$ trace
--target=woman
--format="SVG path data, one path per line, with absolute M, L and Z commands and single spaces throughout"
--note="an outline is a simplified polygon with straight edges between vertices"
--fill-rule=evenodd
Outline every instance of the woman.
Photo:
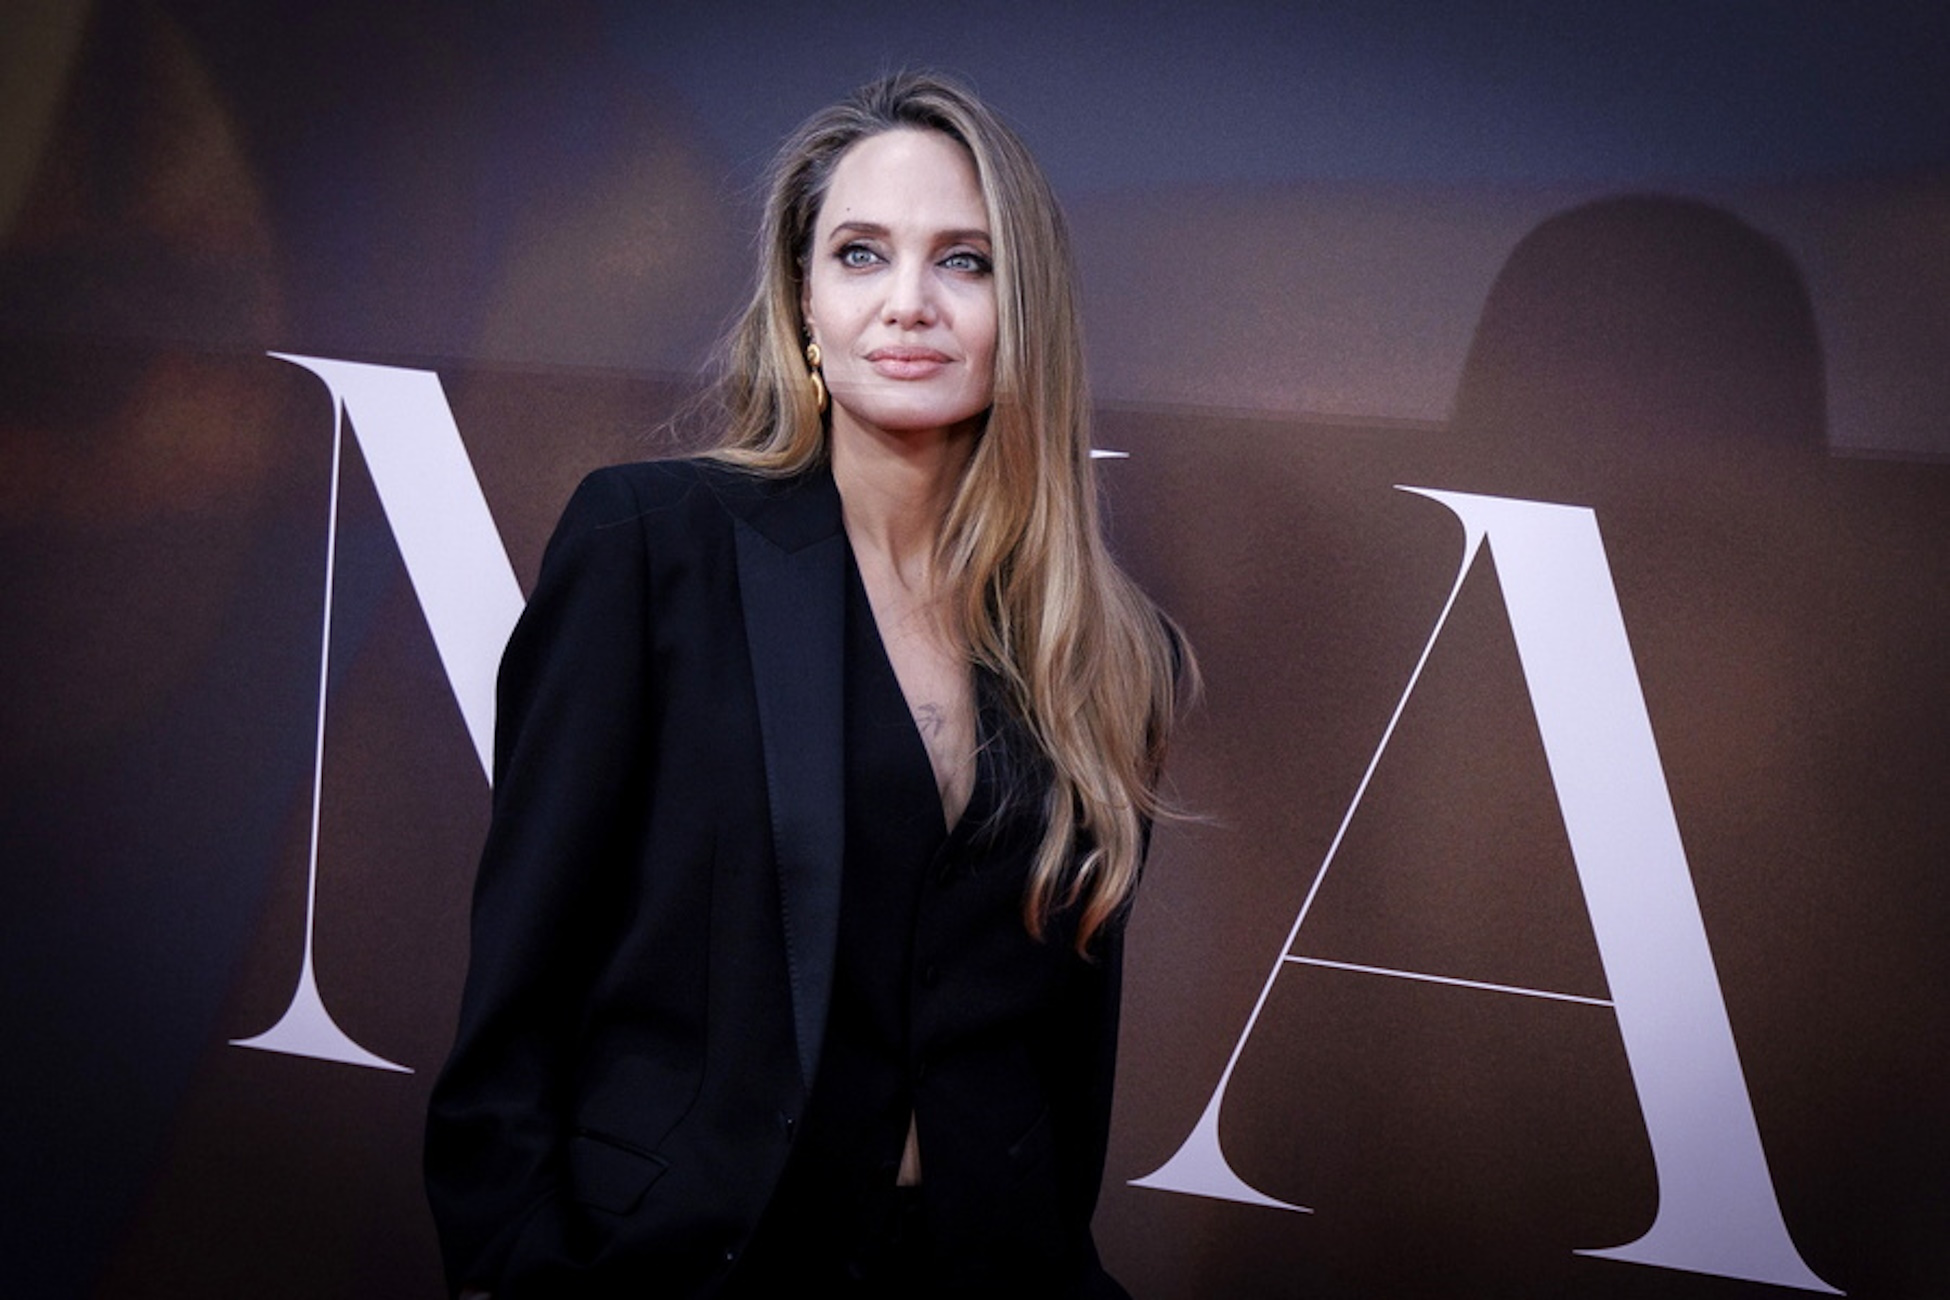
M 428 1132 L 428 1181 L 452 1284 L 498 1296 L 849 1294 L 1119 1296 L 1089 1237 L 1109 1123 L 1123 915 L 1140 866 L 1174 702 L 1175 638 L 1103 550 L 1093 493 L 1074 284 L 1060 212 L 1024 145 L 964 89 L 906 73 L 871 85 L 807 122 L 783 147 L 769 194 L 760 284 L 733 338 L 724 379 L 724 444 L 703 460 L 622 466 L 590 476 L 569 505 L 502 666 L 494 815 L 476 887 L 473 955 L 456 1043 L 434 1094 Z

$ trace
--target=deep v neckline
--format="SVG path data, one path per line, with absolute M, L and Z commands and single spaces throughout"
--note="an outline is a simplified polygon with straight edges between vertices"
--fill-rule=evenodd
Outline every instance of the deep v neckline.
M 967 768 L 967 793 L 952 818 L 927 741 L 920 729 L 919 716 L 889 652 L 874 604 L 849 538 L 846 555 L 846 577 L 850 601 L 857 601 L 856 607 L 863 622 L 864 642 L 871 645 L 872 668 L 876 675 L 884 674 L 881 683 L 891 688 L 891 699 L 899 701 L 903 721 L 901 747 L 907 752 L 902 764 L 915 763 L 923 774 L 945 838 L 967 822 L 982 780 L 983 724 L 979 686 L 972 668 L 968 672 L 970 751 L 957 760 Z

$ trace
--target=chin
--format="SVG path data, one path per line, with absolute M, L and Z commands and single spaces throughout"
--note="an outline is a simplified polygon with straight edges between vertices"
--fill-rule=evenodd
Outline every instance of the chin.
M 964 404 L 947 405 L 943 404 L 909 405 L 844 408 L 858 424 L 890 434 L 922 433 L 944 429 L 956 429 L 981 423 L 989 410 L 989 406 L 974 407 Z

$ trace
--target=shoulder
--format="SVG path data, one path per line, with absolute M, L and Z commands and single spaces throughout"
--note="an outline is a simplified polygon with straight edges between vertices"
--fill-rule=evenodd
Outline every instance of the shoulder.
M 564 519 L 575 517 L 591 526 L 627 522 L 644 513 L 680 507 L 700 492 L 714 498 L 729 476 L 745 477 L 740 470 L 697 459 L 634 462 L 603 467 L 587 474 L 571 497 Z
M 661 529 L 673 529 L 678 535 L 694 537 L 700 528 L 708 529 L 710 517 L 725 514 L 724 501 L 744 490 L 739 480 L 753 477 L 737 469 L 702 460 L 664 460 L 619 464 L 598 469 L 584 476 L 562 512 L 551 545 L 557 549 L 583 540 L 615 537 L 621 533 L 648 538 Z
M 647 513 L 686 508 L 718 509 L 732 516 L 749 517 L 777 510 L 812 506 L 826 496 L 833 495 L 830 472 L 822 466 L 795 476 L 764 474 L 710 458 L 700 457 L 626 463 L 598 469 L 586 476 L 572 498 L 566 515 L 586 516 L 591 524 L 629 522 Z
M 660 460 L 611 465 L 586 474 L 570 497 L 546 545 L 522 621 L 510 649 L 559 638 L 567 627 L 609 628 L 644 620 L 653 603 L 668 612 L 677 592 L 718 593 L 722 587 L 687 581 L 685 575 L 724 572 L 735 548 L 733 514 L 724 501 L 748 490 L 745 480 L 754 477 L 738 469 L 705 460 Z M 571 633 L 601 643 L 606 632 Z
M 589 473 L 574 493 L 545 552 L 543 568 L 605 562 L 678 563 L 731 548 L 742 525 L 784 550 L 792 551 L 838 534 L 843 527 L 838 495 L 829 470 L 822 466 L 794 476 L 768 475 L 702 458 L 628 463 Z

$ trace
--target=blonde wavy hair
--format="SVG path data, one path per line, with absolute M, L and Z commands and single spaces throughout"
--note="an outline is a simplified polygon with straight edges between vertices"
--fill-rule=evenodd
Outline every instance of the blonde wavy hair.
M 938 131 L 961 144 L 974 160 L 990 223 L 998 319 L 993 405 L 944 521 L 935 565 L 949 579 L 949 619 L 973 663 L 988 670 L 1052 767 L 1045 831 L 1025 895 L 1025 924 L 1040 939 L 1054 910 L 1076 908 L 1079 951 L 1125 907 L 1136 883 L 1151 820 L 1164 812 L 1157 783 L 1182 684 L 1189 692 L 1196 674 L 1184 639 L 1110 557 L 1103 540 L 1092 459 L 1078 296 L 1065 222 L 1048 182 L 1021 140 L 966 88 L 936 74 L 900 73 L 875 82 L 808 119 L 781 147 L 769 178 L 757 288 L 727 342 L 716 396 L 723 425 L 714 457 L 766 474 L 790 475 L 811 468 L 826 456 L 826 428 L 808 380 L 803 348 L 802 285 L 812 230 L 838 161 L 859 140 L 899 128 Z

